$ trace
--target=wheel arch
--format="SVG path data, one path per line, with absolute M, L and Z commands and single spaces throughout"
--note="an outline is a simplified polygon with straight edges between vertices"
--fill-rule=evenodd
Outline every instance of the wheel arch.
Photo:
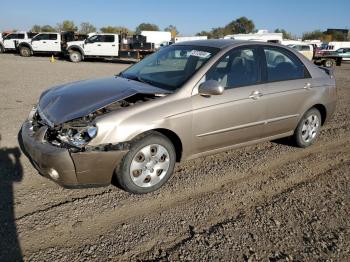
M 70 51 L 75 51 L 80 52 L 83 57 L 84 57 L 84 53 L 83 49 L 79 46 L 75 45 L 73 45 L 67 48 L 67 50 L 68 54 Z
M 18 45 L 17 49 L 19 50 L 20 48 L 25 47 L 29 48 L 31 51 L 32 53 L 33 51 L 32 47 L 29 43 L 23 42 L 19 44 Z
M 325 121 L 326 123 L 327 115 L 327 111 L 326 107 L 322 104 L 316 104 L 314 105 L 307 110 L 306 112 L 313 108 L 317 109 L 320 112 L 321 116 L 321 125 L 324 125 Z
M 180 162 L 182 157 L 183 147 L 182 141 L 181 140 L 179 136 L 173 131 L 169 129 L 163 128 L 156 128 L 144 132 L 138 135 L 131 140 L 135 140 L 140 139 L 143 137 L 148 134 L 153 133 L 158 133 L 168 138 L 174 146 L 176 155 L 176 162 Z

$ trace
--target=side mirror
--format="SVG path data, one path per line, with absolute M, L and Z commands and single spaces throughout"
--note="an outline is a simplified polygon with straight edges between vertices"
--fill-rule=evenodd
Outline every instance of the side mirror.
M 209 80 L 200 84 L 198 89 L 198 93 L 203 96 L 220 95 L 222 95 L 224 91 L 224 87 L 222 87 L 218 81 L 214 80 Z

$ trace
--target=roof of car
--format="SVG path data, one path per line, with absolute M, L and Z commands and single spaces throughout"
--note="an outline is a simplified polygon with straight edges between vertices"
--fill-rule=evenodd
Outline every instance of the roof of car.
M 229 46 L 230 46 L 243 43 L 248 42 L 248 41 L 240 40 L 226 39 L 210 39 L 206 40 L 198 40 L 188 41 L 176 43 L 176 45 L 193 45 L 211 47 L 223 49 Z M 252 41 L 249 41 L 250 42 L 248 43 L 252 43 Z

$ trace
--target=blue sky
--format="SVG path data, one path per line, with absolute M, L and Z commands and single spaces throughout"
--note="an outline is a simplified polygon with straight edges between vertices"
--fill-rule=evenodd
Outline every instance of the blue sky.
M 285 1 L 279 0 L 220 0 L 157 0 L 129 0 L 125 1 L 109 0 L 99 1 L 89 0 L 62 0 L 58 1 L 42 0 L 18 0 L 14 1 L 3 1 L 0 6 L 0 31 L 11 29 L 25 30 L 30 29 L 33 24 L 46 24 L 55 25 L 65 19 L 73 20 L 77 25 L 86 20 L 99 28 L 106 25 L 119 25 L 133 29 L 142 22 L 150 22 L 159 25 L 161 29 L 170 24 L 176 25 L 181 35 L 191 35 L 202 30 L 209 30 L 214 27 L 223 26 L 229 22 L 241 16 L 245 16 L 253 20 L 257 28 L 273 30 L 277 28 L 281 28 L 300 36 L 303 32 L 316 29 L 339 28 L 350 28 L 350 0 L 319 0 L 315 1 L 307 0 L 291 0 Z

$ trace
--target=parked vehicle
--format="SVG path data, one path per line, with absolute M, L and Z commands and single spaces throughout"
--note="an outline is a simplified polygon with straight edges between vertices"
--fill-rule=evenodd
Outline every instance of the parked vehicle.
M 302 54 L 311 61 L 313 59 L 314 55 L 314 46 L 311 44 L 293 44 L 288 46 L 296 50 L 300 53 Z
M 125 41 L 125 38 L 121 39 L 118 34 L 99 33 L 95 33 L 90 35 L 86 40 L 82 41 L 73 41 L 67 43 L 67 52 L 69 56 L 70 61 L 75 62 L 79 62 L 87 58 L 97 58 L 120 59 L 136 59 L 138 60 L 149 54 L 153 53 L 155 51 L 154 44 L 146 42 L 146 37 L 139 35 L 134 35 L 132 41 Z
M 109 34 L 94 34 L 82 41 L 73 41 L 67 43 L 67 50 L 69 57 L 72 62 L 79 62 L 86 58 L 90 58 L 119 57 L 119 38 L 117 34 Z
M 8 34 L 3 38 L 1 36 L 0 43 L 0 53 L 2 53 L 8 51 L 14 51 L 16 50 L 16 46 L 22 42 L 26 42 L 30 41 L 31 38 L 36 35 L 36 33 L 28 32 L 17 32 Z
M 178 36 L 173 39 L 173 43 L 177 43 L 187 41 L 204 40 L 208 39 L 208 37 L 206 36 Z
M 145 39 L 147 43 L 153 43 L 155 49 L 159 49 L 161 44 L 165 42 L 170 42 L 171 40 L 171 32 L 161 31 L 141 31 L 141 35 L 145 36 L 147 38 Z
M 317 67 L 297 51 L 281 45 L 258 42 L 226 40 L 203 40 L 174 44 L 151 55 L 116 76 L 104 79 L 83 81 L 57 86 L 44 92 L 22 127 L 21 134 L 25 151 L 41 174 L 66 187 L 97 186 L 107 185 L 112 182 L 132 193 L 148 193 L 161 187 L 171 177 L 176 162 L 182 161 L 254 143 L 286 137 L 292 137 L 297 146 L 304 148 L 313 144 L 319 135 L 321 126 L 332 116 L 336 105 L 336 87 L 332 70 Z
M 26 57 L 32 56 L 32 55 L 40 53 L 58 54 L 62 54 L 66 51 L 67 42 L 74 40 L 74 32 L 65 32 L 61 33 L 51 32 L 45 33 L 40 33 L 35 36 L 27 41 L 24 41 L 18 44 L 17 48 L 21 56 Z
M 259 30 L 257 33 L 241 34 L 226 35 L 224 38 L 225 39 L 231 39 L 249 41 L 269 42 L 276 43 L 281 43 L 283 40 L 283 34 L 281 33 L 271 33 L 267 30 Z
M 342 60 L 346 61 L 350 61 L 350 48 L 341 48 L 335 51 L 328 51 L 323 54 L 325 55 L 332 55 L 342 57 Z
M 333 51 L 337 50 L 341 48 L 350 48 L 350 42 L 342 41 L 332 41 L 334 42 L 330 42 L 325 46 L 325 50 L 326 50 L 330 51 L 329 50 Z

